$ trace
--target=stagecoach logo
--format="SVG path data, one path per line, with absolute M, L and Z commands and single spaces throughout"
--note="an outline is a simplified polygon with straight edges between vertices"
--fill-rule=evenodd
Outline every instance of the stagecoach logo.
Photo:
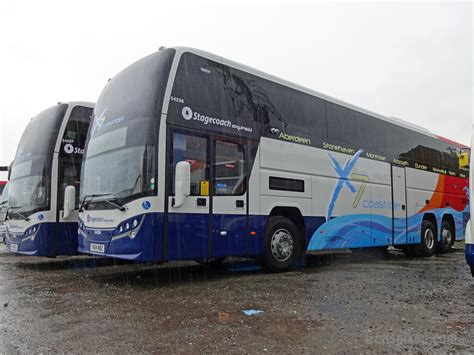
M 100 131 L 111 127 L 124 121 L 125 117 L 120 117 L 114 118 L 106 122 L 106 120 L 105 113 L 107 109 L 103 109 L 105 110 L 98 116 L 94 116 L 94 120 L 93 125 L 91 132 L 91 136 L 92 135 L 96 132 L 95 131 L 99 132 Z
M 182 115 L 185 120 L 191 120 L 193 115 L 193 112 L 189 107 L 185 106 L 182 110 Z
M 230 120 L 221 119 L 197 112 L 193 111 L 190 107 L 184 106 L 181 111 L 183 119 L 187 121 L 193 120 L 194 121 L 200 122 L 206 125 L 210 124 L 211 125 L 224 127 L 239 131 L 242 131 L 251 133 L 253 130 L 253 128 L 232 123 Z
M 44 215 L 42 214 L 38 214 L 38 218 L 40 221 L 44 219 Z
M 273 135 L 274 133 L 275 135 L 280 133 L 280 130 L 277 128 L 272 127 L 270 130 L 270 131 Z
M 144 201 L 142 204 L 143 209 L 147 210 L 151 208 L 151 203 L 148 201 Z
M 69 144 L 65 144 L 64 146 L 64 149 L 65 153 L 69 154 L 73 153 L 74 149 L 73 145 L 68 143 Z

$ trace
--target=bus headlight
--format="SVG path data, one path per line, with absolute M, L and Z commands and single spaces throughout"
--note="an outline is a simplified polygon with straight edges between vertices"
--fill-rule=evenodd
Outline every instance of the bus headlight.
M 120 224 L 116 231 L 117 231 L 115 235 L 112 237 L 112 241 L 128 237 L 133 240 L 137 235 L 140 229 L 144 219 L 144 215 L 140 217 L 136 217 L 130 220 L 125 221 Z

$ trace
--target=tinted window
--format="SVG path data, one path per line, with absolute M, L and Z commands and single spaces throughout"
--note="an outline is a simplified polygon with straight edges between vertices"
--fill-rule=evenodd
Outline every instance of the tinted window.
M 184 99 L 186 104 L 192 105 L 193 110 L 214 115 L 219 117 L 223 117 L 225 113 L 223 104 L 224 90 L 223 84 L 224 78 L 217 73 L 222 73 L 222 66 L 216 62 L 188 53 L 184 53 L 181 59 L 178 71 L 175 80 L 175 84 L 173 88 L 173 96 Z
M 165 49 L 141 59 L 128 67 L 116 75 L 105 87 L 100 95 L 93 114 L 97 117 L 104 118 L 105 121 L 121 118 L 125 120 L 136 118 L 151 117 L 159 116 L 161 112 L 164 93 L 168 79 L 170 67 L 175 53 L 175 49 Z
M 357 149 L 362 147 L 362 141 L 360 136 L 359 121 L 356 111 L 349 109 L 345 107 L 328 102 L 327 106 L 328 138 L 333 141 L 342 142 L 352 147 Z
M 244 136 L 248 138 L 258 138 L 262 129 L 259 123 L 258 104 L 255 94 L 256 77 L 205 58 L 189 53 L 184 53 L 180 60 L 173 87 L 168 113 L 168 121 L 184 127 L 239 136 Z
M 75 159 L 81 160 L 84 152 L 84 148 L 88 130 L 92 115 L 93 109 L 88 107 L 77 106 L 72 109 L 62 140 L 61 145 L 60 154 Z
M 264 118 L 263 122 L 272 127 L 278 128 L 282 131 L 300 135 L 311 138 L 315 142 L 326 135 L 325 112 L 325 108 L 324 101 L 320 99 L 310 95 L 265 79 L 259 78 L 256 93 L 259 105 L 259 111 Z
M 227 66 L 218 67 L 216 74 L 221 82 L 225 93 L 224 98 L 224 107 L 227 117 L 242 123 L 255 121 L 256 122 L 261 122 L 258 109 L 258 101 L 255 92 L 257 83 L 257 79 L 255 76 Z
M 368 115 L 361 113 L 357 113 L 359 130 L 359 137 L 360 141 L 358 145 L 373 153 L 382 154 L 383 156 L 387 156 L 387 136 L 390 129 L 391 124 L 379 119 L 374 118 Z
M 33 155 L 37 155 L 52 154 L 58 137 L 58 132 L 63 118 L 68 106 L 67 104 L 59 104 L 48 109 L 42 112 L 33 118 L 27 126 L 20 140 L 15 159 L 19 159 L 26 158 Z

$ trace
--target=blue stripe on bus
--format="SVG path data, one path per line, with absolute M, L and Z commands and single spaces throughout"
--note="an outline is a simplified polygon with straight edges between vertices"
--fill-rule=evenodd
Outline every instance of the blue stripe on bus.
M 168 236 L 166 253 L 163 253 L 163 223 L 164 215 L 160 213 L 150 213 L 145 215 L 143 222 L 134 238 L 127 236 L 114 240 L 110 239 L 118 234 L 116 230 L 83 228 L 79 234 L 78 250 L 83 253 L 93 254 L 138 261 L 158 261 L 202 259 L 229 256 L 258 256 L 263 254 L 265 226 L 269 216 L 255 216 L 214 214 L 212 217 L 211 242 L 208 233 L 209 214 L 185 214 L 169 213 Z M 371 247 L 420 243 L 420 227 L 423 213 L 408 218 L 408 230 L 404 229 L 404 224 L 395 223 L 395 240 L 392 244 L 392 218 L 378 215 L 365 214 L 363 215 L 348 215 L 334 218 L 327 222 L 325 217 L 304 217 L 306 232 L 306 250 L 325 250 L 345 248 Z M 462 231 L 462 213 L 446 209 L 432 210 L 440 222 L 444 213 L 450 213 L 455 218 L 457 240 Z M 91 243 L 102 244 L 105 252 L 91 251 Z M 141 218 L 139 215 L 132 218 Z

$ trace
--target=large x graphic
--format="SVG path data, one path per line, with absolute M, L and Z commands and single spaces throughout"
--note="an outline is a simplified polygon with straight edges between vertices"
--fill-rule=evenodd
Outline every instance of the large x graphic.
M 355 165 L 363 150 L 361 149 L 355 153 L 355 155 L 350 158 L 342 168 L 339 163 L 331 154 L 327 153 L 329 157 L 332 162 L 334 171 L 335 171 L 339 178 L 337 183 L 334 189 L 330 203 L 328 207 L 327 216 L 328 222 L 331 218 L 335 203 L 342 188 L 345 184 L 351 192 L 355 193 L 357 191 L 351 183 L 348 177 Z

